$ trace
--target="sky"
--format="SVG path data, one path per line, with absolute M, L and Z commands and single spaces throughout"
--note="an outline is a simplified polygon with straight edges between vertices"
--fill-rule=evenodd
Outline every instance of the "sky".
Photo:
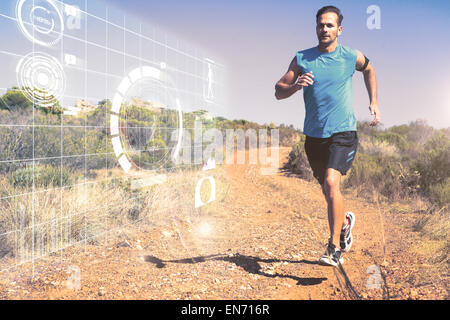
M 332 1 L 274 0 L 246 1 L 226 0 L 164 0 L 68 0 L 64 3 L 76 4 L 94 14 L 105 12 L 105 8 L 111 8 L 111 19 L 114 11 L 117 21 L 121 21 L 121 15 L 126 16 L 127 25 L 149 24 L 194 47 L 202 50 L 207 56 L 225 66 L 226 72 L 224 87 L 227 99 L 221 114 L 230 119 L 244 119 L 260 123 L 291 124 L 302 130 L 305 113 L 302 92 L 297 93 L 288 99 L 277 101 L 274 96 L 274 86 L 285 72 L 296 51 L 318 45 L 315 30 L 315 14 L 320 7 L 331 4 L 340 8 L 344 16 L 342 33 L 338 43 L 360 50 L 369 58 L 376 71 L 378 86 L 378 100 L 384 127 L 409 123 L 418 119 L 423 119 L 436 128 L 450 127 L 450 62 L 448 55 L 450 48 L 447 29 L 450 16 L 450 1 L 388 0 L 350 0 Z M 354 75 L 354 108 L 357 119 L 361 121 L 373 119 L 368 110 L 369 100 L 361 72 Z M 0 16 L 0 25 L 4 31 L 1 37 L 12 51 L 28 52 L 23 36 L 17 35 L 17 27 Z M 367 26 L 367 21 L 373 14 L 366 11 L 371 4 L 380 8 L 380 28 L 370 30 Z M 104 64 L 102 55 L 86 50 L 85 59 L 96 66 Z M 12 12 L 16 1 L 11 0 L 0 3 L 0 13 Z M 92 26 L 86 36 L 100 39 L 105 31 Z M 4 67 L 14 73 L 16 62 L 7 62 L 8 56 L 2 56 Z M 76 81 L 87 90 L 102 82 L 88 78 L 93 84 Z M 10 86 L 9 82 L 0 77 L 0 87 Z M 71 46 L 66 40 L 65 47 Z
M 378 86 L 378 98 L 384 127 L 408 123 L 417 119 L 424 119 L 435 128 L 450 127 L 450 72 L 448 25 L 450 14 L 450 1 L 425 1 L 411 0 L 384 1 L 376 0 L 314 1 L 292 0 L 260 1 L 212 0 L 159 1 L 149 0 L 109 0 L 104 2 L 112 6 L 118 6 L 125 12 L 157 25 L 183 39 L 203 48 L 212 54 L 226 66 L 229 74 L 229 117 L 242 118 L 262 123 L 268 122 L 291 124 L 302 129 L 304 117 L 304 106 L 301 92 L 285 100 L 277 101 L 274 97 L 274 85 L 286 71 L 289 63 L 298 50 L 309 48 L 317 45 L 315 30 L 315 14 L 320 7 L 331 4 L 340 8 L 344 16 L 342 36 L 338 39 L 340 43 L 359 50 L 369 58 L 376 71 Z M 361 73 L 355 73 L 354 78 L 355 113 L 358 120 L 372 120 L 368 110 L 369 101 Z M 369 5 L 377 5 L 380 9 L 380 29 L 368 30 L 367 20 L 371 15 L 366 12 Z

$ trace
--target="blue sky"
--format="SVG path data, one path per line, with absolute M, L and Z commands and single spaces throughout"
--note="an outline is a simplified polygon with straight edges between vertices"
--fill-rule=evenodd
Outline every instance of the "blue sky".
M 332 4 L 337 6 L 344 12 L 343 33 L 339 40 L 342 44 L 358 49 L 370 58 L 377 74 L 379 89 L 379 104 L 382 114 L 382 123 L 387 127 L 421 119 L 438 128 L 450 127 L 450 73 L 448 23 L 450 16 L 450 1 L 371 1 L 361 0 L 325 1 L 282 0 L 277 1 L 193 0 L 176 1 L 172 0 L 159 1 L 151 0 L 87 0 L 89 12 L 104 13 L 106 7 L 112 8 L 120 21 L 120 15 L 125 15 L 128 23 L 140 22 L 151 24 L 205 51 L 211 57 L 225 65 L 228 72 L 227 90 L 228 100 L 223 114 L 229 118 L 246 119 L 261 123 L 292 124 L 298 128 L 303 128 L 304 106 L 301 92 L 281 102 L 274 99 L 274 84 L 283 75 L 296 51 L 318 45 L 315 33 L 315 13 L 321 6 Z M 361 73 L 355 73 L 354 79 L 355 113 L 359 120 L 371 120 L 368 110 L 368 98 Z M 381 11 L 381 30 L 369 30 L 366 26 L 367 15 L 366 10 L 369 5 L 378 5 Z M 21 47 L 16 43 L 24 40 L 4 33 L 1 37 L 13 47 Z M 2 1 L 0 12 L 11 9 L 16 1 Z M 67 0 L 66 2 L 84 4 L 86 0 Z M 6 22 L 0 19 L 0 28 Z M 89 32 L 95 35 L 95 30 Z

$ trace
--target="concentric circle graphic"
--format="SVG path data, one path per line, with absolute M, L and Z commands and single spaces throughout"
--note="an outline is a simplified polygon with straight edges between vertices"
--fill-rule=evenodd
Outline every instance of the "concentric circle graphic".
M 65 88 L 65 77 L 62 65 L 53 57 L 43 53 L 30 53 L 19 61 L 16 69 L 17 81 L 22 91 L 27 97 L 31 101 L 35 104 L 41 107 L 50 107 L 54 106 L 57 100 L 64 94 Z
M 127 173 L 133 168 L 137 170 L 156 170 L 168 168 L 178 155 L 182 138 L 183 125 L 181 103 L 177 96 L 177 92 L 168 74 L 156 68 L 149 66 L 143 66 L 133 70 L 121 81 L 113 100 L 110 119 L 110 128 L 113 148 L 119 163 L 123 169 Z
M 64 24 L 63 17 L 55 2 L 51 0 L 19 0 L 17 4 L 16 11 L 17 19 L 20 29 L 29 40 L 37 44 L 48 47 L 55 45 L 62 37 L 64 30 Z

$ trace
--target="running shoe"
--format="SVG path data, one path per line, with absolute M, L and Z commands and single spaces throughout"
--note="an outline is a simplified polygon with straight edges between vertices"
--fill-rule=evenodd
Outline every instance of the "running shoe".
M 339 263 L 342 264 L 344 263 L 344 260 L 341 255 L 341 250 L 337 249 L 335 245 L 330 242 L 329 243 L 325 252 L 323 256 L 319 259 L 319 263 L 324 265 L 333 266 L 338 266 Z
M 347 224 L 342 228 L 340 236 L 340 245 L 341 251 L 346 252 L 350 251 L 353 242 L 352 231 L 351 233 L 353 226 L 354 228 L 355 221 L 355 217 L 354 213 L 350 211 L 346 213 L 346 218 Z

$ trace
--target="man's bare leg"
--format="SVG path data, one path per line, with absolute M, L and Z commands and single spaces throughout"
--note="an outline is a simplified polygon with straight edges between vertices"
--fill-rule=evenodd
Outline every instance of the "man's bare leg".
M 332 243 L 337 247 L 335 248 L 340 248 L 340 236 L 341 230 L 344 225 L 345 219 L 344 206 L 344 202 L 343 197 L 340 191 L 340 187 L 341 173 L 333 168 L 328 168 L 325 175 L 325 180 L 322 186 L 322 190 L 325 196 L 328 206 L 328 219 Z

